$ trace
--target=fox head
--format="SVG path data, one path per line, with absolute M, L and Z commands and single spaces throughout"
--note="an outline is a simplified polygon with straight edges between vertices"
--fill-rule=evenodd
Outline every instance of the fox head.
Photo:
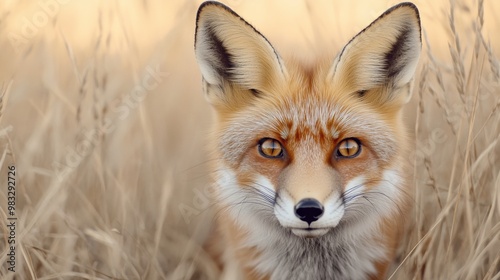
M 344 224 L 359 224 L 375 215 L 387 217 L 396 214 L 403 207 L 407 193 L 404 173 L 402 169 L 406 147 L 405 131 L 401 119 L 401 108 L 410 99 L 411 83 L 416 69 L 421 48 L 420 22 L 417 8 L 412 3 L 403 3 L 391 8 L 348 42 L 335 58 L 322 59 L 313 67 L 302 67 L 297 63 L 284 61 L 266 38 L 248 23 L 227 7 L 215 2 L 205 2 L 198 10 L 195 40 L 195 53 L 202 74 L 204 91 L 207 99 L 215 109 L 217 118 L 215 132 L 215 155 L 218 159 L 215 169 L 220 205 L 226 209 L 234 220 L 249 230 L 263 224 L 267 227 L 305 237 L 319 237 Z

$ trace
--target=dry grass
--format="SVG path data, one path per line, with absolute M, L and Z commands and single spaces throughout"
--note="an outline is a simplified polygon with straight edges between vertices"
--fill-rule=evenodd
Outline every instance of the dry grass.
M 147 0 L 141 1 L 61 1 L 42 0 L 38 1 L 3 1 L 0 5 L 0 155 L 0 279 L 218 279 L 219 270 L 200 247 L 212 223 L 205 140 L 210 134 L 210 109 L 203 99 L 200 88 L 200 76 L 194 61 L 192 46 L 195 11 L 200 2 Z M 414 170 L 415 206 L 399 265 L 392 279 L 500 279 L 500 38 L 498 34 L 500 6 L 496 1 L 422 1 L 414 1 L 420 8 L 425 34 L 425 44 L 412 102 L 406 108 L 408 122 L 415 139 Z M 233 0 L 227 2 L 264 33 L 282 53 L 305 57 L 327 50 L 334 53 L 351 37 L 395 1 L 357 1 L 274 2 Z M 7 168 L 11 164 L 17 168 L 17 251 L 16 274 L 7 271 L 7 208 Z M 54 4 L 45 10 L 40 3 Z M 26 20 L 34 25 L 28 28 Z

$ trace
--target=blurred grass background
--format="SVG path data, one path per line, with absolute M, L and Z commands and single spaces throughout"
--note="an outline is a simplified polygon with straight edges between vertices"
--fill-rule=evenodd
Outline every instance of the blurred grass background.
M 220 270 L 200 247 L 212 223 L 206 138 L 210 137 L 211 111 L 201 92 L 201 78 L 194 59 L 193 43 L 196 11 L 201 1 L 123 0 L 106 1 L 90 0 L 5 0 L 0 3 L 0 206 L 0 279 L 218 279 Z M 420 0 L 413 2 L 419 7 L 423 26 L 424 46 L 412 101 L 405 109 L 408 127 L 415 140 L 414 155 L 409 159 L 414 163 L 415 205 L 393 279 L 500 279 L 500 35 L 500 2 L 492 0 Z M 293 56 L 306 60 L 325 52 L 335 55 L 346 42 L 396 1 L 267 1 L 231 0 L 226 3 L 264 34 L 284 57 Z M 17 254 L 16 273 L 7 272 L 7 236 L 6 232 L 7 168 L 10 164 L 17 167 Z

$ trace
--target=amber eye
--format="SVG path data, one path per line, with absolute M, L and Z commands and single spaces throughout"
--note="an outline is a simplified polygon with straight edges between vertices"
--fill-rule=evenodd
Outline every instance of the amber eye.
M 336 153 L 337 157 L 342 158 L 352 158 L 358 156 L 361 150 L 361 144 L 359 140 L 355 138 L 349 138 L 342 141 L 341 141 L 337 147 L 337 151 Z
M 258 149 L 261 155 L 268 158 L 279 158 L 283 157 L 283 148 L 280 142 L 274 139 L 270 138 L 264 138 L 259 141 Z

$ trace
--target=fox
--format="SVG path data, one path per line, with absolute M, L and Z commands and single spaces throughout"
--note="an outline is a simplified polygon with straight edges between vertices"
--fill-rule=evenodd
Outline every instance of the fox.
M 207 247 L 211 254 L 222 263 L 222 279 L 384 279 L 395 262 L 413 200 L 409 175 L 411 167 L 409 162 L 410 138 L 403 121 L 403 108 L 411 98 L 414 78 L 422 47 L 419 11 L 413 3 L 404 2 L 390 8 L 355 36 L 333 58 L 326 54 L 317 58 L 314 63 L 302 63 L 296 59 L 283 59 L 267 38 L 230 8 L 218 2 L 210 1 L 201 4 L 197 12 L 194 49 L 196 60 L 201 73 L 202 90 L 214 113 L 213 135 L 210 148 L 215 160 L 211 166 L 217 212 L 216 227 Z

